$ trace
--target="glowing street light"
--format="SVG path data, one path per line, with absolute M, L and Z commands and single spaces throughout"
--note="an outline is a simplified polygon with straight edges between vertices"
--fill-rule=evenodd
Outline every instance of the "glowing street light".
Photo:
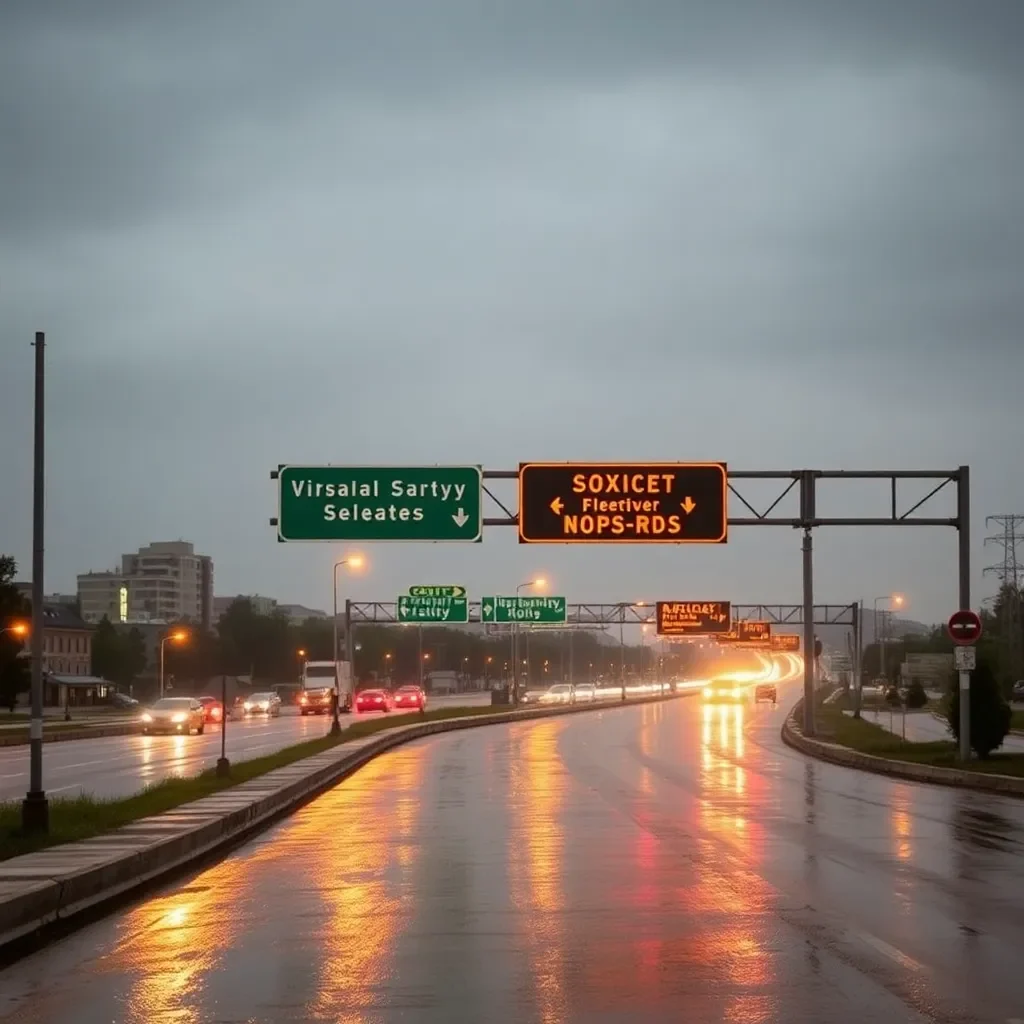
M 165 647 L 168 641 L 180 644 L 186 642 L 189 638 L 188 632 L 184 630 L 178 629 L 170 632 L 161 638 L 159 648 L 159 695 L 163 699 L 165 691 Z
M 333 613 L 333 657 L 335 668 L 334 694 L 332 723 L 330 731 L 331 735 L 339 735 L 341 731 L 340 721 L 338 717 L 340 700 L 338 661 L 338 648 L 339 644 L 338 631 L 338 569 L 344 566 L 357 571 L 365 565 L 365 557 L 358 553 L 352 553 L 334 563 L 332 579 Z M 349 670 L 354 684 L 355 678 L 354 665 L 350 665 Z M 351 632 L 351 623 L 348 623 L 347 643 Z

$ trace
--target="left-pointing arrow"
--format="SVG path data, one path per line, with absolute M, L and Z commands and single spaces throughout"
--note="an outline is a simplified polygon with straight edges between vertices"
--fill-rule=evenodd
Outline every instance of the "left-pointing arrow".
M 557 496 L 550 504 L 550 508 L 556 515 L 560 515 L 564 507 L 562 500 Z

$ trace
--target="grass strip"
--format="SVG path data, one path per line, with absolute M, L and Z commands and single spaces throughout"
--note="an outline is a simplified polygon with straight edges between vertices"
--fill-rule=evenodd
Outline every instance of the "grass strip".
M 263 757 L 232 763 L 230 778 L 219 778 L 211 768 L 191 778 L 169 778 L 154 784 L 137 794 L 123 799 L 97 799 L 86 795 L 68 798 L 55 798 L 50 801 L 50 829 L 47 835 L 25 835 L 21 830 L 21 801 L 0 803 L 0 861 L 57 845 L 81 840 L 109 832 L 137 820 L 165 812 L 358 738 L 396 727 L 456 718 L 477 717 L 513 710 L 506 705 L 488 705 L 480 707 L 446 708 L 418 714 L 390 716 L 354 722 L 337 737 L 328 735 L 284 748 Z
M 953 739 L 938 741 L 916 743 L 905 741 L 877 724 L 845 714 L 846 698 L 841 696 L 837 701 L 817 707 L 815 715 L 818 738 L 841 745 L 866 754 L 889 759 L 949 768 L 965 768 L 959 760 L 957 747 Z M 1024 753 L 997 752 L 984 761 L 976 759 L 972 760 L 967 770 L 979 772 L 1024 777 Z

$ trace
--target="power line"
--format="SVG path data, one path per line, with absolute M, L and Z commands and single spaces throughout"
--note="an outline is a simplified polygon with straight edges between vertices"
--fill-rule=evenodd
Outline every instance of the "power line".
M 1024 544 L 1024 515 L 1007 514 L 986 517 L 986 528 L 991 522 L 1002 528 L 1002 533 L 985 538 L 985 545 L 996 544 L 1002 548 L 1002 561 L 983 569 L 984 574 L 996 576 L 1000 583 L 1001 613 L 1001 637 L 1006 656 L 1005 666 L 1012 681 L 1024 677 L 1024 629 L 1021 616 L 1021 584 L 1024 580 L 1024 566 L 1019 555 L 1019 546 Z

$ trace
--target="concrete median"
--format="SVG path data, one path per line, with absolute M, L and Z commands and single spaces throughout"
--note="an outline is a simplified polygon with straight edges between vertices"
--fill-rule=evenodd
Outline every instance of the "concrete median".
M 784 743 L 806 755 L 842 766 L 908 780 L 975 790 L 1024 798 L 1024 779 L 1010 776 L 977 772 L 969 770 L 930 765 L 866 754 L 841 745 L 803 735 L 800 725 L 803 711 L 803 698 L 793 708 L 783 723 L 781 736 Z
M 343 743 L 328 750 L 150 818 L 141 819 L 116 831 L 0 862 L 0 948 L 6 961 L 17 958 L 75 919 L 82 920 L 151 883 L 197 864 L 265 827 L 358 770 L 366 762 L 392 748 L 429 735 L 491 725 L 610 710 L 669 700 L 696 692 L 692 691 L 646 695 L 619 702 L 603 702 L 543 707 L 399 726 Z

